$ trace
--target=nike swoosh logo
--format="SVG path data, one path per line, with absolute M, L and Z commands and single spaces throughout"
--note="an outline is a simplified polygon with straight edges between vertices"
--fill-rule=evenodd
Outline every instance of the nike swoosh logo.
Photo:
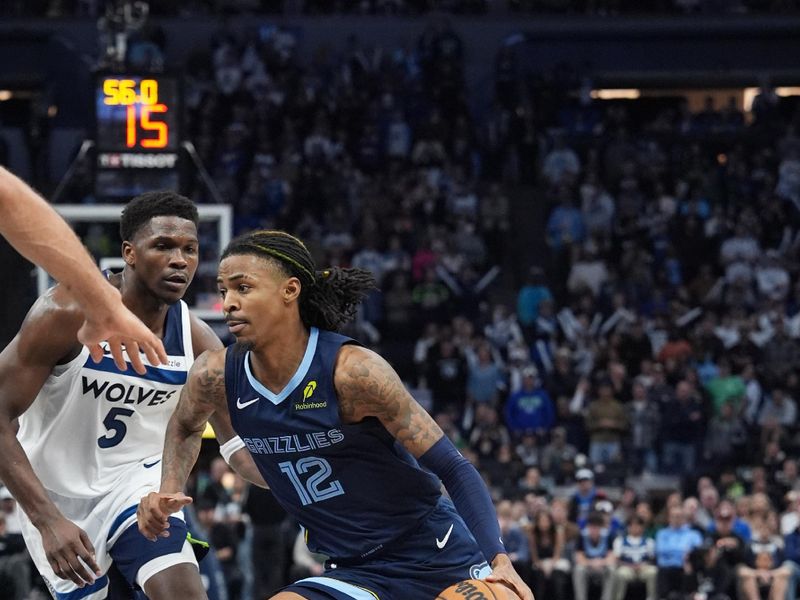
M 242 402 L 240 397 L 239 397 L 236 404 L 238 409 L 242 409 L 260 400 L 259 396 L 251 400 L 244 402 Z
M 445 535 L 442 540 L 436 539 L 436 545 L 438 549 L 443 549 L 447 543 L 452 532 L 454 526 L 455 525 L 451 523 L 450 527 Z
M 160 459 L 156 461 L 148 464 L 149 463 L 145 463 L 143 464 L 144 468 L 151 468 L 158 464 L 160 461 L 161 463 L 161 459 Z

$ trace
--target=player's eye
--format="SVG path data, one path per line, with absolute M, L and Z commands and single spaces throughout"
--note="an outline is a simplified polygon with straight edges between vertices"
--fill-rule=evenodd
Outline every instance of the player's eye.
M 224 299 L 226 294 L 226 291 L 228 290 L 222 289 L 221 289 L 218 291 L 220 296 Z
M 167 248 L 166 244 L 162 243 L 157 243 L 155 246 L 156 249 L 162 251 L 167 249 Z
M 242 284 L 238 286 L 238 290 L 240 293 L 244 293 L 248 291 L 250 288 L 250 286 L 243 284 Z
M 185 252 L 188 254 L 194 255 L 195 254 L 199 251 L 198 250 L 196 247 L 192 246 L 186 248 Z

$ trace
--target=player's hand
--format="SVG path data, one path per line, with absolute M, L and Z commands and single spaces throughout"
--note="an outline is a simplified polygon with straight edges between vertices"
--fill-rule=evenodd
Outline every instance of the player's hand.
M 492 572 L 485 580 L 491 583 L 498 583 L 506 586 L 513 590 L 522 600 L 534 600 L 533 593 L 516 572 L 507 554 L 498 554 L 491 563 Z
M 70 580 L 80 588 L 92 583 L 101 575 L 101 571 L 95 559 L 95 550 L 87 534 L 73 523 L 62 516 L 40 527 L 43 546 L 47 560 L 56 575 L 63 579 Z
M 109 285 L 109 296 L 101 301 L 97 308 L 85 311 L 86 319 L 78 333 L 78 340 L 87 346 L 94 361 L 99 362 L 103 357 L 104 352 L 99 342 L 107 341 L 116 365 L 120 370 L 126 370 L 127 366 L 123 356 L 123 349 L 127 350 L 128 357 L 135 371 L 140 374 L 145 374 L 146 370 L 140 355 L 140 350 L 144 352 L 151 365 L 165 364 L 168 359 L 161 340 L 148 328 L 122 303 L 119 291 Z
M 168 493 L 152 492 L 141 499 L 137 509 L 137 524 L 142 535 L 151 541 L 155 541 L 160 537 L 169 537 L 169 516 L 192 502 L 192 498 L 180 492 L 176 493 Z

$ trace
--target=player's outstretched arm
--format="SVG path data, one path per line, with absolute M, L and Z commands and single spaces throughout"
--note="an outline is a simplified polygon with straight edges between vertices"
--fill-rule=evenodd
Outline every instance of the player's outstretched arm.
M 74 232 L 49 204 L 21 180 L 0 166 L 0 233 L 24 256 L 46 270 L 67 289 L 83 310 L 86 320 L 79 333 L 79 340 L 88 346 L 95 360 L 102 358 L 103 352 L 98 343 L 107 339 L 117 366 L 122 369 L 126 368 L 122 355 L 122 346 L 127 348 L 136 372 L 145 373 L 139 355 L 139 349 L 143 350 L 152 364 L 165 363 L 167 358 L 161 341 L 123 305 L 118 291 L 107 282 Z
M 37 301 L 27 316 L 19 333 L 0 355 L 0 457 L 0 477 L 41 535 L 44 552 L 55 574 L 62 578 L 71 580 L 81 588 L 101 573 L 94 556 L 94 548 L 86 533 L 64 517 L 49 497 L 16 436 L 16 420 L 31 406 L 55 365 L 77 355 L 81 349 L 74 336 L 82 319 L 79 311 L 69 308 L 70 299 L 63 298 L 63 293 L 56 287 Z
M 189 373 L 177 406 L 167 426 L 162 461 L 162 478 L 159 492 L 153 492 L 142 498 L 137 511 L 138 526 L 143 535 L 153 541 L 159 536 L 168 536 L 168 518 L 170 514 L 191 500 L 182 493 L 191 470 L 197 460 L 206 423 L 218 407 L 225 405 L 225 383 L 224 378 L 225 350 L 213 350 L 204 353 L 196 360 Z
M 493 504 L 483 481 L 475 469 L 456 449 L 429 414 L 413 399 L 392 367 L 379 355 L 362 347 L 349 345 L 342 348 L 337 359 L 335 381 L 342 419 L 349 423 L 359 422 L 366 417 L 377 417 L 390 433 L 424 466 L 440 477 L 458 510 L 473 534 L 483 554 L 491 564 L 493 572 L 487 580 L 504 584 L 513 589 L 522 600 L 534 600 L 532 592 L 515 571 L 502 544 L 498 523 Z

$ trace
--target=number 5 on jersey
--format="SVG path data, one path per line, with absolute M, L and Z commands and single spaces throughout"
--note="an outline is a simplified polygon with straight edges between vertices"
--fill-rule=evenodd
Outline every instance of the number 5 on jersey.
M 110 448 L 119 444 L 123 439 L 127 432 L 127 425 L 120 417 L 129 417 L 134 414 L 134 410 L 119 407 L 115 407 L 110 409 L 103 422 L 103 424 L 108 432 L 106 436 L 98 438 L 98 447 L 105 449 Z M 110 437 L 107 436 L 113 432 Z

